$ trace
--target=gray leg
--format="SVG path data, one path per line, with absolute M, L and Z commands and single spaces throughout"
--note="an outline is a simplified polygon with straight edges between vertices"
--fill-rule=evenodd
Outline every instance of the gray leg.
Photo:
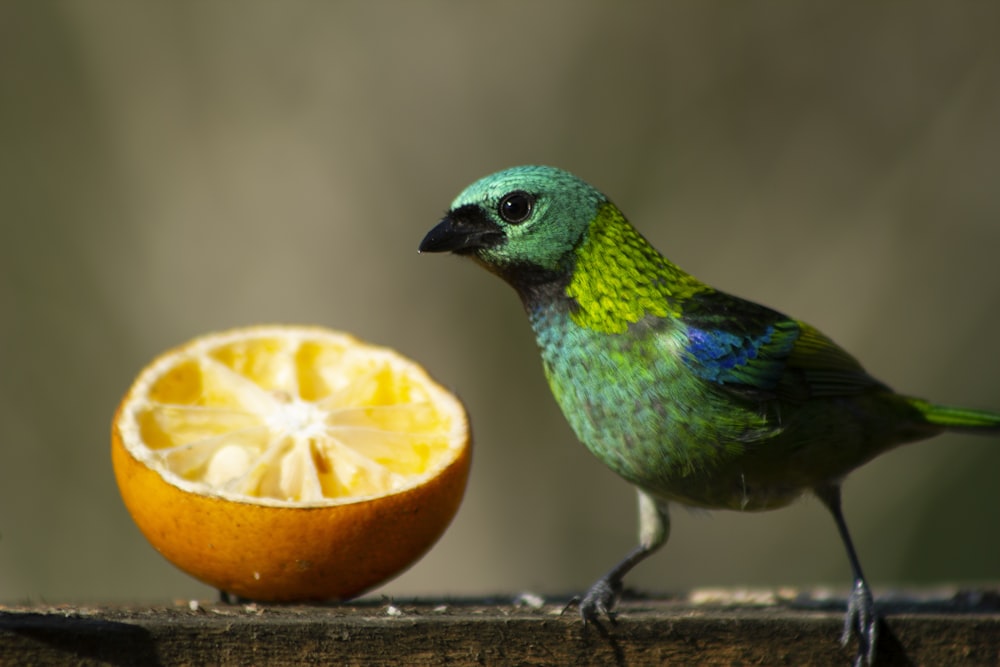
M 858 641 L 858 650 L 855 660 L 855 667 L 860 667 L 865 664 L 871 666 L 875 660 L 879 618 L 875 611 L 873 597 L 864 576 L 842 513 L 839 483 L 816 488 L 814 492 L 832 514 L 844 545 L 846 549 L 853 577 L 852 590 L 848 598 L 848 603 L 841 643 L 846 646 L 856 634 Z
M 639 489 L 638 494 L 639 520 L 639 544 L 605 575 L 591 586 L 580 604 L 580 612 L 585 622 L 597 622 L 602 615 L 610 619 L 622 592 L 624 576 L 636 565 L 661 547 L 668 539 L 670 526 L 667 502 L 655 499 Z

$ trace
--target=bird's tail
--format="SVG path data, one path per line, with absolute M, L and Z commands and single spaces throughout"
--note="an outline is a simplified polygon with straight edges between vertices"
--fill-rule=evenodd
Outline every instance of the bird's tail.
M 1000 434 L 1000 412 L 937 405 L 920 399 L 910 399 L 911 404 L 920 412 L 928 423 L 953 431 L 984 435 L 993 434 Z

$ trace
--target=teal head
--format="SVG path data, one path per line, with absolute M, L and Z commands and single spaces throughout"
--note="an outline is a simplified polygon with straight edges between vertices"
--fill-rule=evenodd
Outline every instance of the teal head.
M 421 252 L 450 252 L 471 257 L 512 284 L 562 273 L 570 269 L 566 264 L 585 237 L 589 225 L 606 199 L 599 191 L 570 173 L 547 166 L 520 166 L 494 173 L 472 184 L 457 197 L 442 221 L 428 233 L 419 246 Z

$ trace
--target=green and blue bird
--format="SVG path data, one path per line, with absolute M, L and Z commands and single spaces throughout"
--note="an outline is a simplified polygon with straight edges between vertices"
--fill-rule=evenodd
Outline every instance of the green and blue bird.
M 469 257 L 510 284 L 520 296 L 536 338 L 550 388 L 577 437 L 601 461 L 639 490 L 639 545 L 593 585 L 579 603 L 584 620 L 596 622 L 614 612 L 626 573 L 665 543 L 669 532 L 668 506 L 673 503 L 701 508 L 755 511 L 784 507 L 805 493 L 813 493 L 830 510 L 845 547 L 853 575 L 842 641 L 858 640 L 857 664 L 874 662 L 879 619 L 841 510 L 841 483 L 849 472 L 895 446 L 950 431 L 1000 434 L 1000 413 L 943 406 L 897 393 L 867 373 L 860 363 L 816 328 L 764 306 L 716 290 L 687 273 L 659 253 L 600 191 L 568 172 L 545 166 L 520 166 L 489 175 L 466 188 L 419 246 L 421 252 L 450 252 Z

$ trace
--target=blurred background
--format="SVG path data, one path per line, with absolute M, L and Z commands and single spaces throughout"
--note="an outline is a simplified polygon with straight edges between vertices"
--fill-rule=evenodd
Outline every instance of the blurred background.
M 213 596 L 213 592 L 173 568 L 147 545 L 120 503 L 108 459 L 112 410 L 138 371 L 157 354 L 198 334 L 258 322 L 316 323 L 351 332 L 417 359 L 468 403 L 477 439 L 466 501 L 444 539 L 415 567 L 375 592 L 398 596 L 581 591 L 634 546 L 634 492 L 577 444 L 548 391 L 528 325 L 513 290 L 467 261 L 416 254 L 417 244 L 463 187 L 489 172 L 520 163 L 548 163 L 574 171 L 606 192 L 662 252 L 705 281 L 808 320 L 842 343 L 889 385 L 944 402 L 1000 409 L 1000 6 L 992 3 L 604 2 L 348 2 L 243 0 L 46 2 L 7 0 L 0 4 L 0 601 L 143 601 Z M 854 474 L 845 486 L 845 510 L 867 573 L 877 590 L 902 585 L 1000 581 L 1000 440 L 945 437 L 895 450 Z M 817 501 L 807 499 L 786 510 L 754 515 L 676 511 L 669 546 L 634 571 L 627 584 L 653 592 L 681 592 L 697 586 L 829 584 L 846 591 L 850 574 L 833 523 Z

